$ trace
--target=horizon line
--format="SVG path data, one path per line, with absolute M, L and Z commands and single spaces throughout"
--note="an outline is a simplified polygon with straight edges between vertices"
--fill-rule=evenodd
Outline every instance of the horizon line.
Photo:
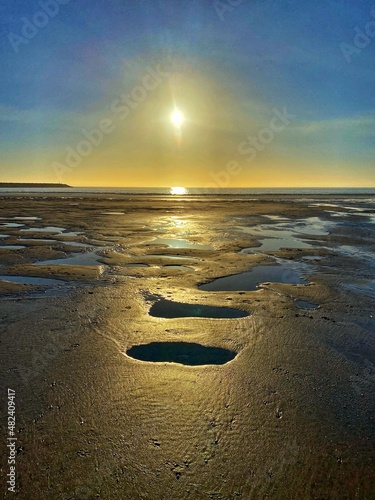
M 375 189 L 375 185 L 367 186 L 294 186 L 245 186 L 223 187 L 219 186 L 215 187 L 211 186 L 188 186 L 178 185 L 178 187 L 183 187 L 186 189 L 239 189 L 237 190 L 244 189 Z M 177 185 L 155 186 L 128 186 L 124 185 L 118 186 L 94 185 L 71 185 L 66 183 L 50 182 L 39 182 L 17 181 L 0 181 L 0 184 L 21 184 L 52 184 L 56 185 L 67 186 L 70 188 L 97 188 L 120 189 L 170 189 L 173 187 L 177 187 Z

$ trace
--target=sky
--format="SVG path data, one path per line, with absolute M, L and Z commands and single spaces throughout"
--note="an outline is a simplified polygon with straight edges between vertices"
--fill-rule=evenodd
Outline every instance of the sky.
M 207 187 L 375 187 L 375 3 L 365 0 L 211 0 L 14 0 L 0 4 L 1 34 L 0 45 L 0 182 L 63 182 L 74 186 Z M 179 112 L 180 124 L 170 117 Z

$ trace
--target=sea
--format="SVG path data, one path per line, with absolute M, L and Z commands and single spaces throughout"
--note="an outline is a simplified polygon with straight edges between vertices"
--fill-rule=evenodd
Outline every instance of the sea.
M 90 195 L 122 195 L 169 196 L 200 196 L 204 195 L 227 196 L 238 196 L 242 197 L 255 196 L 267 196 L 271 195 L 290 196 L 362 196 L 375 197 L 375 187 L 367 188 L 185 188 L 184 194 L 173 194 L 171 187 L 160 188 L 114 187 L 98 187 L 42 188 L 38 188 L 0 188 L 0 196 L 3 194 L 23 193 L 27 194 L 38 193 L 59 193 L 69 195 L 81 194 Z

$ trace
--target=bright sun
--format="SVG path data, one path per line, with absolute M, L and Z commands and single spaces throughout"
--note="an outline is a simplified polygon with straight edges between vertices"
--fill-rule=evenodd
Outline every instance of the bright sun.
M 169 188 L 172 195 L 183 195 L 187 194 L 187 189 L 183 187 L 177 186 Z
M 176 108 L 173 112 L 171 116 L 171 120 L 174 125 L 178 128 L 182 127 L 181 126 L 184 121 L 184 117 L 182 113 Z

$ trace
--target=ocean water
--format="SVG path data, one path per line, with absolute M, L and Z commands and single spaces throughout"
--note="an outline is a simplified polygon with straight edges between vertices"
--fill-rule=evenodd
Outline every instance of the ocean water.
M 61 188 L 0 188 L 0 194 L 15 193 L 59 193 L 68 195 L 83 194 L 89 195 L 94 194 L 133 195 L 171 196 L 178 197 L 209 195 L 236 196 L 242 196 L 246 197 L 251 196 L 274 195 L 304 196 L 349 196 L 367 196 L 371 197 L 375 196 L 375 188 L 186 188 L 186 193 L 182 195 L 171 194 L 171 187 L 159 188 L 109 187 L 83 187 Z

